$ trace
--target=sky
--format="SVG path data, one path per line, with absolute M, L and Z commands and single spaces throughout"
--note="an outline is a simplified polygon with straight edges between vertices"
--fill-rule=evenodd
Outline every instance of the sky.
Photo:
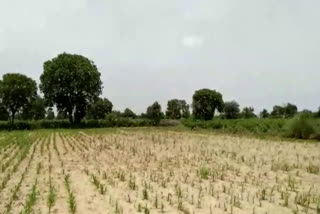
M 320 104 L 320 0 L 160 0 L 27 0 L 0 0 L 0 76 L 6 73 L 23 73 L 33 78 L 38 82 L 43 69 L 43 63 L 63 52 L 83 55 L 94 61 L 101 73 L 104 88 L 102 96 L 111 100 L 118 111 L 128 107 L 138 113 L 144 112 L 147 106 L 158 100 L 165 111 L 167 100 L 175 98 L 184 99 L 191 104 L 194 91 L 203 88 L 214 89 L 222 93 L 225 101 L 236 100 L 241 107 L 252 106 L 258 112 L 265 108 L 271 110 L 274 105 L 281 105 L 288 102 L 296 104 L 300 110 L 307 109 L 316 110 Z

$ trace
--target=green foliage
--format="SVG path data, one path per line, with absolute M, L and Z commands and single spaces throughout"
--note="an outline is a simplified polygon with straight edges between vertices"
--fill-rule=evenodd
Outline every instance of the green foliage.
M 146 117 L 151 120 L 152 120 L 153 124 L 154 125 L 158 125 L 160 122 L 161 118 L 163 118 L 163 114 L 161 110 L 161 105 L 157 102 L 154 103 L 150 106 L 147 108 L 146 114 Z
M 95 102 L 90 105 L 89 105 L 87 113 L 87 118 L 90 119 L 103 119 L 105 118 L 107 114 L 111 113 L 113 106 L 113 104 L 106 98 L 98 98 Z
M 125 117 L 132 118 L 136 118 L 137 116 L 131 109 L 127 108 L 126 108 L 123 113 L 122 116 Z
M 289 103 L 288 103 L 283 106 L 280 106 L 276 105 L 273 107 L 273 111 L 271 112 L 271 116 L 275 118 L 291 118 L 296 114 L 298 110 L 296 105 Z
M 22 111 L 21 116 L 20 114 L 22 120 L 40 120 L 45 118 L 46 111 L 45 108 L 45 100 L 38 96 L 35 96 L 30 102 L 30 103 L 24 106 Z
M 240 111 L 239 104 L 235 101 L 231 101 L 229 102 L 225 102 L 224 105 L 224 117 L 227 119 L 237 119 L 239 116 Z
M 257 117 L 254 113 L 254 108 L 252 107 L 244 107 L 241 113 L 241 117 L 244 118 L 248 119 L 249 118 L 253 118 Z
M 35 97 L 37 93 L 37 89 L 36 82 L 30 78 L 24 75 L 16 73 L 9 73 L 3 75 L 3 79 L 0 83 L 0 99 L 3 107 L 10 113 L 11 121 L 13 122 L 17 113 L 22 110 L 24 106 L 29 105 L 34 97 Z
M 259 114 L 260 118 L 268 118 L 270 116 L 269 112 L 265 109 L 264 109 L 260 112 L 260 116 Z
M 9 120 L 9 113 L 6 108 L 1 104 L 3 103 L 0 103 L 0 121 L 5 121 Z
M 166 117 L 170 119 L 179 119 L 183 117 L 184 118 L 188 118 L 190 115 L 189 106 L 186 102 L 185 100 L 184 100 L 173 99 L 168 101 L 167 106 Z
M 224 104 L 222 96 L 220 93 L 214 90 L 206 89 L 202 89 L 195 92 L 193 96 L 193 104 L 192 102 L 193 114 L 196 119 L 198 119 L 211 120 L 215 114 L 215 110 L 217 110 L 220 112 L 224 111 L 223 110 Z
M 52 108 L 48 108 L 46 114 L 46 118 L 47 120 L 51 120 L 55 119 L 55 115 L 53 109 Z
M 252 118 L 250 119 L 240 119 L 226 120 L 220 119 L 209 121 L 203 121 L 190 119 L 186 120 L 182 120 L 182 124 L 187 127 L 194 129 L 195 128 L 210 129 L 221 130 L 227 133 L 238 134 L 248 134 L 262 136 L 266 135 L 275 136 L 281 136 L 283 133 L 283 129 L 287 120 L 279 119 L 264 119 Z
M 40 89 L 43 93 L 48 105 L 51 106 L 56 105 L 58 111 L 67 113 L 70 123 L 79 123 L 84 118 L 88 104 L 92 103 L 102 92 L 102 84 L 98 70 L 94 63 L 86 57 L 79 55 L 75 55 L 64 53 L 44 63 L 44 71 L 40 78 L 41 83 L 40 85 Z
M 301 139 L 308 139 L 312 137 L 317 137 L 314 135 L 317 135 L 317 131 L 316 120 L 312 119 L 312 117 L 310 114 L 306 113 L 301 113 L 297 115 L 292 119 L 288 122 L 287 127 L 287 136 Z

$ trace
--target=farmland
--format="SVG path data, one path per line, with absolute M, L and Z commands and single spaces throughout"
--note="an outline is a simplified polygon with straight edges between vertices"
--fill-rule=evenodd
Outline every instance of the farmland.
M 320 144 L 302 141 L 292 142 L 257 139 L 224 135 L 202 134 L 195 132 L 175 132 L 169 129 L 143 128 L 129 129 L 116 129 L 56 130 L 0 132 L 0 214 L 19 213 L 23 214 L 34 213 L 147 213 L 197 213 L 201 214 L 232 213 L 274 214 L 299 213 L 319 213 L 320 199 Z

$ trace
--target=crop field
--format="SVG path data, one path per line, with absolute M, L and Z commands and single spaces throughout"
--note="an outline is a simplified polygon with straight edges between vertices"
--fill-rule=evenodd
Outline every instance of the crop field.
M 59 214 L 76 213 L 116 213 L 163 213 L 218 214 L 223 213 L 256 214 L 319 213 L 320 199 L 320 144 L 309 142 L 290 142 L 247 138 L 224 135 L 202 134 L 195 132 L 176 132 L 163 129 L 142 128 L 136 129 L 62 130 L 46 130 L 23 132 L 0 132 L 0 214 L 8 214 L 55 213 Z

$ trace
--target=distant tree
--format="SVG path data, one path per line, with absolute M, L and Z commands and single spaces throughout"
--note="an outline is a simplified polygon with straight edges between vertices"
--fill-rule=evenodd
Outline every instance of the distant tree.
M 228 102 L 225 102 L 224 105 L 224 115 L 226 119 L 235 119 L 239 117 L 240 110 L 239 105 L 236 101 L 232 101 Z
M 48 108 L 46 114 L 46 118 L 47 120 L 51 120 L 55 119 L 55 115 L 53 110 L 50 106 L 50 108 Z
M 187 118 L 190 116 L 189 105 L 188 106 L 185 100 L 183 100 L 173 99 L 168 101 L 167 106 L 166 117 L 170 119 L 179 119 L 183 117 L 183 118 Z
M 125 117 L 132 118 L 136 118 L 137 116 L 136 115 L 131 109 L 127 108 L 126 108 L 123 113 L 122 116 Z
M 206 89 L 201 89 L 197 91 L 196 90 L 193 96 L 193 101 L 192 105 L 193 111 L 193 115 L 198 119 L 211 120 L 215 114 L 215 110 L 217 110 L 222 113 L 224 106 L 224 104 L 223 99 L 221 93 L 218 92 L 214 90 Z
M 41 83 L 40 88 L 44 95 L 44 97 L 50 107 L 51 106 L 56 105 L 58 111 L 67 113 L 70 123 L 79 123 L 84 118 L 86 111 L 88 105 L 98 98 L 102 91 L 102 83 L 100 79 L 100 74 L 96 66 L 92 61 L 85 57 L 80 55 L 75 55 L 64 53 L 44 63 L 44 71 L 40 78 Z
M 26 120 L 40 120 L 45 118 L 46 111 L 45 108 L 45 101 L 41 97 L 37 95 L 31 99 L 31 102 L 23 107 L 21 115 L 20 114 L 21 119 Z
M 0 99 L 3 107 L 9 112 L 11 121 L 13 122 L 17 113 L 22 110 L 24 106 L 29 105 L 37 93 L 37 86 L 35 81 L 28 77 L 24 75 L 16 73 L 9 73 L 3 75 L 3 79 L 0 83 Z
M 252 118 L 257 117 L 254 113 L 254 108 L 252 107 L 244 107 L 241 113 L 241 117 L 244 118 L 249 119 L 247 118 Z
M 7 110 L 2 104 L 1 102 L 0 105 L 0 120 L 3 121 L 7 121 L 9 118 L 9 114 Z
M 291 118 L 296 114 L 298 110 L 296 105 L 289 103 L 286 104 L 282 106 L 275 105 L 273 108 L 273 111 L 271 112 L 271 116 L 275 118 Z
M 106 115 L 112 112 L 113 104 L 106 98 L 98 98 L 95 102 L 90 105 L 89 105 L 87 114 L 87 118 L 90 119 L 105 119 Z
M 284 108 L 282 106 L 276 105 L 273 107 L 272 113 L 271 111 L 271 116 L 275 118 L 283 118 L 284 114 Z
M 146 117 L 153 121 L 154 126 L 159 124 L 161 119 L 163 116 L 163 114 L 161 110 L 161 105 L 157 102 L 153 103 L 152 105 L 148 107 L 146 113 Z
M 298 110 L 297 106 L 293 104 L 289 103 L 287 103 L 284 107 L 284 117 L 287 118 L 292 118 L 296 113 L 297 115 Z
M 260 112 L 260 116 L 259 114 L 260 118 L 268 118 L 270 116 L 269 112 L 265 109 L 264 109 Z

